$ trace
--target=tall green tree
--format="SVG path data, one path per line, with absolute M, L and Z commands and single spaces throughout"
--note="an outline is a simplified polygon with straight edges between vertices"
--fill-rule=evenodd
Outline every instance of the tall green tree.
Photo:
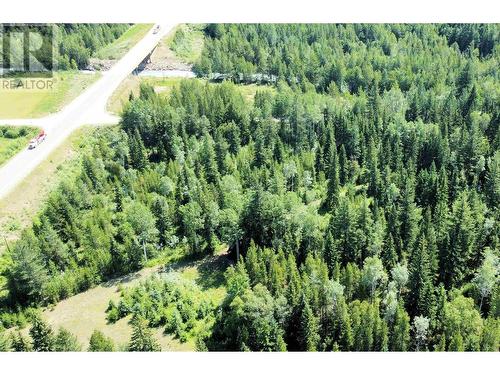
M 152 352 L 161 350 L 160 346 L 147 324 L 146 320 L 138 316 L 135 316 L 132 321 L 132 334 L 128 349 L 129 351 L 138 352 Z

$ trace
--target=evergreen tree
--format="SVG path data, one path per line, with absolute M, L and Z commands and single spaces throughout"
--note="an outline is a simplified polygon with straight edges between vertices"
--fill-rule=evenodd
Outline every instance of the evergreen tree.
M 130 143 L 129 141 L 130 149 L 130 157 L 131 165 L 135 168 L 139 170 L 143 170 L 147 164 L 147 152 L 139 132 L 136 128 L 134 133 L 130 137 Z
M 328 184 L 325 205 L 327 209 L 332 210 L 336 208 L 339 202 L 340 184 L 339 175 L 338 158 L 336 150 L 335 144 L 332 144 L 330 154 L 331 152 L 328 168 Z
M 301 305 L 301 314 L 299 332 L 299 341 L 301 350 L 308 351 L 317 351 L 320 339 L 318 322 L 309 304 L 303 295 Z
M 32 326 L 29 331 L 30 336 L 33 342 L 33 350 L 39 352 L 50 352 L 56 350 L 55 343 L 55 339 L 54 334 L 51 327 L 39 316 L 35 316 L 33 319 Z
M 65 329 L 61 328 L 55 337 L 54 342 L 54 351 L 59 352 L 74 352 L 81 351 L 81 346 L 78 342 L 77 338 L 71 333 Z
M 110 352 L 114 351 L 114 344 L 112 340 L 104 335 L 101 331 L 94 330 L 90 338 L 89 346 L 88 351 L 93 352 Z
M 453 204 L 452 215 L 452 221 L 450 231 L 450 243 L 442 266 L 445 279 L 445 285 L 449 287 L 459 285 L 467 274 L 466 267 L 470 258 L 475 238 L 474 227 L 474 223 L 470 206 L 468 200 L 467 193 L 463 192 Z
M 402 305 L 399 305 L 396 311 L 394 319 L 391 338 L 390 343 L 390 351 L 406 351 L 409 349 L 410 331 L 410 319 L 407 313 L 404 309 Z
M 32 347 L 29 341 L 22 333 L 18 331 L 16 334 L 12 334 L 11 337 L 11 346 L 13 351 L 18 352 L 28 352 L 32 350 Z
M 142 318 L 138 316 L 135 316 L 132 321 L 133 330 L 128 350 L 135 352 L 145 352 L 160 351 L 161 349 L 159 344 L 153 336 L 151 331 L 147 325 L 147 321 Z
M 409 266 L 410 272 L 409 283 L 408 306 L 408 310 L 412 316 L 420 315 L 429 316 L 433 316 L 433 307 L 435 302 L 430 263 L 429 258 L 427 241 L 422 236 L 420 241 L 412 255 Z

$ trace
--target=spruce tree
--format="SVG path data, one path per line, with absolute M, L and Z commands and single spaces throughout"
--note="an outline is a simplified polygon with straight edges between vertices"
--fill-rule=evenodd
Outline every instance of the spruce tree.
M 340 186 L 339 174 L 338 167 L 338 159 L 336 149 L 334 144 L 331 151 L 331 155 L 328 168 L 328 178 L 327 193 L 326 198 L 325 205 L 328 210 L 332 210 L 336 208 L 339 202 Z
M 318 321 L 305 297 L 302 297 L 301 310 L 300 324 L 299 331 L 299 341 L 302 351 L 317 351 L 320 340 L 319 329 L 319 325 Z
M 54 342 L 54 351 L 59 352 L 74 352 L 81 351 L 81 346 L 78 342 L 76 336 L 71 333 L 67 330 L 63 328 L 61 328 L 55 337 Z
M 422 236 L 417 246 L 410 259 L 409 267 L 410 273 L 409 281 L 408 306 L 408 310 L 412 316 L 420 315 L 427 316 L 433 316 L 434 296 L 434 289 L 432 279 L 431 269 L 428 252 L 428 245 L 426 239 Z
M 88 351 L 93 352 L 110 352 L 114 351 L 114 344 L 111 338 L 106 337 L 101 331 L 94 330 L 90 338 Z
M 33 344 L 33 350 L 39 352 L 48 352 L 55 351 L 55 339 L 54 334 L 51 327 L 39 316 L 35 316 L 33 319 L 32 326 L 29 331 Z
M 443 268 L 445 286 L 450 287 L 460 285 L 467 273 L 467 265 L 471 255 L 475 239 L 475 232 L 474 223 L 467 193 L 463 191 L 453 204 L 452 215 L 452 221 L 450 231 L 450 242 L 441 267 Z
M 393 323 L 391 338 L 390 343 L 390 351 L 406 351 L 409 349 L 410 331 L 410 318 L 402 305 L 399 305 L 396 311 Z
M 134 352 L 147 352 L 160 351 L 161 347 L 154 337 L 150 329 L 149 329 L 147 321 L 139 316 L 135 316 L 132 320 L 132 324 L 133 330 L 128 350 Z
M 13 351 L 18 352 L 28 352 L 32 350 L 32 347 L 29 341 L 22 333 L 18 331 L 16 334 L 12 334 L 11 337 L 11 346 Z

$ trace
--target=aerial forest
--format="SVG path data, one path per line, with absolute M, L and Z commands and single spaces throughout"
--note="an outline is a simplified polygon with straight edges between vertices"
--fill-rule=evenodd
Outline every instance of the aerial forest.
M 231 261 L 223 275 L 225 296 L 219 305 L 203 299 L 197 287 L 160 276 L 123 293 L 120 305 L 110 304 L 108 319 L 112 321 L 132 313 L 136 337 L 151 327 L 162 327 L 181 341 L 195 336 L 197 350 L 238 351 L 498 351 L 500 347 L 500 50 L 498 25 L 322 24 L 206 24 L 203 51 L 193 68 L 199 78 L 183 80 L 166 95 L 143 83 L 139 95 L 131 94 L 118 126 L 101 128 L 91 150 L 82 156 L 78 173 L 59 183 L 31 225 L 2 258 L 4 282 L 0 311 L 6 318 L 20 311 L 48 306 L 111 279 L 141 269 L 153 259 L 164 259 L 173 251 L 198 260 L 226 246 Z M 90 49 L 121 29 L 103 29 L 96 35 L 83 27 L 74 38 L 83 38 Z M 67 48 L 61 50 L 69 65 L 83 66 L 86 54 Z M 131 345 L 130 350 L 160 350 L 152 340 Z M 240 88 L 258 84 L 257 92 L 249 99 Z M 97 332 L 93 345 L 113 348 Z M 58 332 L 48 349 L 57 350 L 57 337 L 70 334 Z M 33 317 L 35 329 L 46 324 Z M 77 347 L 69 337 L 69 349 Z

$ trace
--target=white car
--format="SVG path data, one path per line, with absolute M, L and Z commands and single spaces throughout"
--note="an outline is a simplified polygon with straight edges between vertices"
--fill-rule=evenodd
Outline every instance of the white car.
M 46 133 L 42 130 L 37 137 L 31 140 L 29 144 L 29 149 L 33 149 L 37 147 L 40 143 L 44 141 L 46 137 Z

